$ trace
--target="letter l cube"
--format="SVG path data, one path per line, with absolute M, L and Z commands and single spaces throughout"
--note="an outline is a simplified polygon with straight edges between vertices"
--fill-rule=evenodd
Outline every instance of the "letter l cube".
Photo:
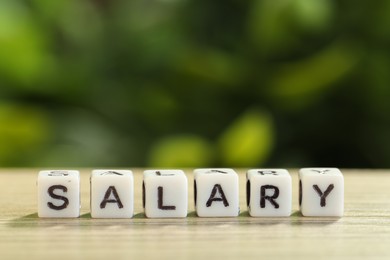
M 185 173 L 181 170 L 144 170 L 143 193 L 143 199 L 145 214 L 147 218 L 182 218 L 187 216 L 188 206 L 188 182 Z

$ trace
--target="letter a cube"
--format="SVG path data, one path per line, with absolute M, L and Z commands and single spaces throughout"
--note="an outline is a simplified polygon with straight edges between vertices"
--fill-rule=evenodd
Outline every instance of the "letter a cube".
M 249 213 L 252 217 L 275 217 L 290 216 L 292 204 L 292 184 L 291 177 L 287 170 L 281 169 L 252 169 L 247 172 L 247 202 Z
M 132 171 L 128 170 L 94 170 L 91 175 L 90 183 L 91 181 L 91 218 L 132 218 L 134 210 L 134 184 Z
M 231 169 L 219 169 L 216 168 L 212 169 L 194 169 L 194 195 L 196 211 L 199 217 L 231 217 L 238 216 L 239 212 L 239 185 L 237 173 Z
M 300 180 L 299 185 L 299 202 L 302 215 L 307 216 L 331 216 L 340 217 L 343 215 L 344 207 L 344 179 L 342 174 L 338 168 L 304 168 L 299 171 L 299 176 Z
M 45 218 L 70 218 L 79 217 L 80 213 L 80 177 L 78 171 L 68 170 L 49 170 L 47 171 L 40 171 L 38 177 L 37 183 L 38 191 L 38 216 Z
M 185 173 L 181 170 L 144 170 L 143 193 L 143 203 L 146 217 L 151 218 L 182 218 L 187 216 L 188 206 L 188 182 Z

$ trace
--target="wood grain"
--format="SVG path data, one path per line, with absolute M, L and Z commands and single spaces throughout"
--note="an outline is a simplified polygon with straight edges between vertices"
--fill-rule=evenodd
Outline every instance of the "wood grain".
M 0 259 L 13 259 L 18 258 L 39 259 L 54 258 L 58 259 L 79 258 L 102 259 L 145 259 L 149 258 L 168 259 L 235 259 L 239 258 L 274 259 L 365 259 L 369 257 L 375 259 L 390 259 L 390 171 L 368 170 L 343 170 L 345 178 L 345 216 L 341 218 L 316 218 L 302 217 L 298 210 L 298 191 L 297 170 L 290 171 L 293 177 L 293 213 L 291 217 L 283 218 L 253 218 L 248 216 L 245 204 L 245 170 L 240 170 L 240 201 L 242 213 L 237 218 L 199 218 L 195 216 L 193 202 L 192 174 L 190 170 L 186 171 L 189 181 L 189 193 L 190 205 L 188 218 L 180 219 L 146 219 L 142 213 L 141 190 L 142 177 L 141 170 L 135 170 L 135 217 L 131 219 L 91 219 L 89 215 L 89 170 L 81 170 L 82 216 L 76 219 L 37 219 L 36 182 L 38 170 L 26 169 L 2 169 L 0 173 Z

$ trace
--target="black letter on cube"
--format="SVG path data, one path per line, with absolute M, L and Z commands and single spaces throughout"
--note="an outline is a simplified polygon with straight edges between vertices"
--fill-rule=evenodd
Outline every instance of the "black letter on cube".
M 275 186 L 271 185 L 263 185 L 265 186 L 261 186 L 261 190 L 260 205 L 261 208 L 265 208 L 266 206 L 266 200 L 268 200 L 275 208 L 279 208 L 279 204 L 274 200 L 279 197 L 279 188 Z M 268 189 L 273 189 L 274 191 L 273 195 L 271 196 L 267 196 L 266 194 L 266 190 Z
M 318 186 L 319 185 L 313 185 L 314 190 L 315 190 L 320 197 L 320 205 L 321 207 L 325 207 L 326 205 L 326 198 L 334 188 L 334 185 L 332 184 L 330 184 L 323 194 L 322 192 Z
M 68 189 L 65 186 L 61 185 L 54 185 L 49 187 L 48 192 L 49 196 L 55 199 L 63 200 L 64 202 L 62 205 L 58 206 L 57 206 L 50 202 L 47 203 L 49 208 L 56 210 L 61 210 L 67 208 L 69 201 L 66 197 L 55 194 L 54 191 L 55 189 L 61 190 L 65 193 L 66 193 Z
M 104 198 L 100 205 L 101 210 L 102 209 L 105 208 L 107 203 L 117 203 L 119 208 L 123 208 L 123 205 L 120 199 L 116 189 L 115 186 L 109 186 L 109 187 L 106 192 L 104 196 Z M 109 199 L 111 194 L 112 193 L 115 199 Z
M 210 196 L 207 202 L 206 201 L 206 206 L 209 207 L 211 206 L 214 201 L 222 201 L 225 207 L 228 207 L 229 205 L 228 201 L 227 201 L 224 193 L 222 188 L 220 184 L 215 184 L 213 188 Z M 215 197 L 217 190 L 219 192 L 221 197 Z
M 176 206 L 164 206 L 163 203 L 163 187 L 159 186 L 158 189 L 158 209 L 165 210 L 176 210 Z

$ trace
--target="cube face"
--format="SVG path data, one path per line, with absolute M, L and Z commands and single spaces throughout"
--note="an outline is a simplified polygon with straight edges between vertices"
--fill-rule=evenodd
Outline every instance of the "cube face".
M 134 180 L 132 171 L 126 170 L 94 170 L 91 175 L 91 217 L 94 218 L 129 218 L 133 217 L 134 211 Z
M 45 218 L 71 218 L 80 216 L 80 176 L 78 171 L 68 170 L 50 170 L 46 171 L 40 171 L 38 177 L 37 183 L 38 191 L 38 216 Z
M 231 169 L 220 168 L 220 169 L 215 168 L 213 169 L 198 169 L 194 170 L 194 193 L 196 212 L 199 217 L 231 217 L 238 216 L 239 212 L 239 182 L 237 173 Z
M 300 170 L 299 174 L 300 182 L 299 186 L 300 192 L 300 200 L 299 198 L 301 213 L 305 216 L 329 216 L 342 217 L 344 210 L 344 179 L 342 174 L 338 168 L 305 168 Z
M 185 173 L 181 170 L 144 170 L 143 192 L 144 208 L 146 217 L 151 218 L 181 218 L 187 216 L 188 206 L 188 182 Z
M 291 177 L 287 170 L 281 169 L 252 169 L 247 172 L 247 202 L 249 213 L 252 217 L 277 217 L 290 216 L 292 204 L 292 184 Z

